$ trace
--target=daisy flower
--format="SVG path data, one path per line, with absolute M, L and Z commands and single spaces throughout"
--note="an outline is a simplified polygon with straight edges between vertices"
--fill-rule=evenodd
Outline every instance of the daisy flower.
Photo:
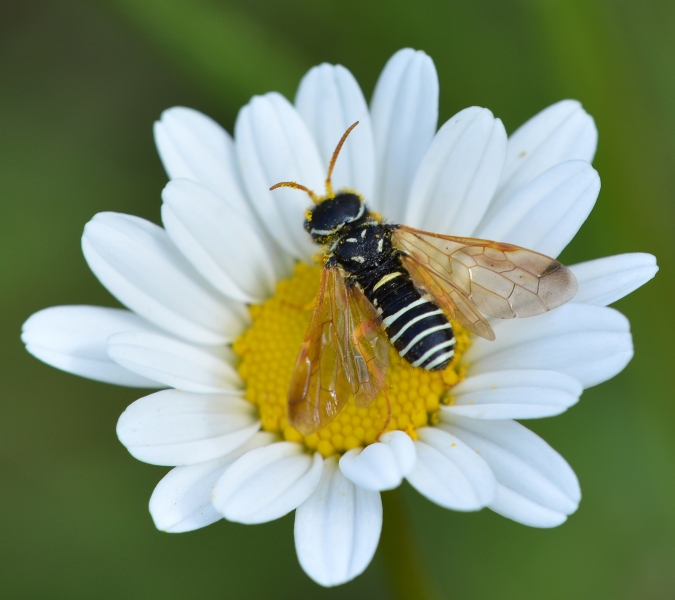
M 484 507 L 533 528 L 559 526 L 580 504 L 580 488 L 573 470 L 555 450 L 516 420 L 557 415 L 576 403 L 583 389 L 610 379 L 624 368 L 634 354 L 627 318 L 607 306 L 648 281 L 658 270 L 653 256 L 639 253 L 603 258 L 572 266 L 580 287 L 572 302 L 534 318 L 491 322 L 497 339 L 490 342 L 457 329 L 456 359 L 441 373 L 412 367 L 392 351 L 387 380 L 390 408 L 382 397 L 363 409 L 350 402 L 329 426 L 304 436 L 286 420 L 286 399 L 292 370 L 311 312 L 321 268 L 313 259 L 319 249 L 302 228 L 308 197 L 292 189 L 268 190 L 276 182 L 292 180 L 321 191 L 334 145 L 351 123 L 360 122 L 342 150 L 333 175 L 333 187 L 356 189 L 386 220 L 435 232 L 509 242 L 555 258 L 572 239 L 591 211 L 601 185 L 591 163 L 598 139 L 594 122 L 577 101 L 564 100 L 538 113 L 508 138 L 502 122 L 485 108 L 467 107 L 437 130 L 438 80 L 432 60 L 422 52 L 404 49 L 388 60 L 369 107 L 354 77 L 345 67 L 323 64 L 310 70 L 301 82 L 294 105 L 276 92 L 253 98 L 238 114 L 233 138 L 210 118 L 186 107 L 167 110 L 155 125 L 155 140 L 170 181 L 162 193 L 162 228 L 137 217 L 114 213 L 99 213 L 85 227 L 82 243 L 85 258 L 97 278 L 128 310 L 87 306 L 58 306 L 35 313 L 24 325 L 23 339 L 29 352 L 50 365 L 98 381 L 141 388 L 166 388 L 136 400 L 121 416 L 116 432 L 133 456 L 148 463 L 175 467 L 158 483 L 149 504 L 156 527 L 172 533 L 199 529 L 223 518 L 247 524 L 268 522 L 295 510 L 295 543 L 300 564 L 309 576 L 324 587 L 345 583 L 364 571 L 376 551 L 382 524 L 381 492 L 407 482 L 434 503 L 453 510 L 474 511 Z

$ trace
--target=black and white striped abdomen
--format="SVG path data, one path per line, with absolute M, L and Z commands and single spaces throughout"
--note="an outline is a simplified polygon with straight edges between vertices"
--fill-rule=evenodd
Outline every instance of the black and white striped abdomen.
M 421 297 L 405 270 L 391 272 L 381 277 L 371 288 L 366 290 L 366 295 L 379 311 L 390 340 L 400 355 L 415 367 L 422 367 L 428 370 L 440 370 L 446 368 L 454 354 L 455 337 L 448 319 L 436 304 Z

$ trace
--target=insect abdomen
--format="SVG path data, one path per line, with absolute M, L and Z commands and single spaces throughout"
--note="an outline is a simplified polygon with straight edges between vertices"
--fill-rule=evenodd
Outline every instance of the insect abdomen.
M 401 356 L 415 367 L 422 367 L 428 370 L 440 370 L 446 368 L 454 354 L 455 338 L 450 324 L 446 316 L 438 306 L 420 295 L 405 270 L 401 269 L 384 275 L 364 292 L 380 313 L 390 340 Z

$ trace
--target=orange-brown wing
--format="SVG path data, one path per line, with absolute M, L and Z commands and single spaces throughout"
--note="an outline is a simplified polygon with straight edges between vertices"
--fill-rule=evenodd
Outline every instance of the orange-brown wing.
M 322 272 L 321 279 L 313 313 L 299 353 L 291 380 L 288 398 L 288 418 L 291 425 L 306 435 L 311 433 L 330 423 L 344 407 L 351 393 L 360 405 L 369 404 L 381 389 L 387 364 L 388 340 L 378 327 L 379 320 L 374 309 L 360 291 L 346 286 L 345 280 L 338 268 L 325 268 Z
M 344 339 L 348 329 L 347 306 L 347 289 L 343 278 L 337 268 L 325 268 L 322 272 L 319 288 L 312 316 L 299 353 L 291 380 L 288 397 L 288 419 L 290 424 L 305 435 L 313 432 L 331 422 L 340 411 L 348 399 L 351 390 L 343 360 Z
M 408 255 L 403 254 L 401 258 L 403 264 L 416 286 L 430 295 L 434 300 L 448 315 L 451 319 L 457 322 L 465 329 L 481 337 L 491 340 L 496 339 L 493 329 L 472 303 L 462 292 Z
M 494 339 L 494 332 L 480 313 L 499 318 L 527 317 L 537 315 L 562 305 L 576 295 L 577 283 L 572 272 L 556 260 L 541 254 L 513 245 L 485 240 L 447 236 L 400 226 L 393 231 L 392 240 L 394 245 L 403 255 L 403 262 L 416 285 L 425 290 L 464 327 L 486 339 Z
M 348 289 L 349 329 L 350 342 L 345 344 L 346 357 L 345 364 L 356 404 L 362 407 L 370 405 L 379 393 L 384 385 L 389 359 L 389 341 L 384 330 L 381 320 L 375 308 L 359 288 L 353 286 Z

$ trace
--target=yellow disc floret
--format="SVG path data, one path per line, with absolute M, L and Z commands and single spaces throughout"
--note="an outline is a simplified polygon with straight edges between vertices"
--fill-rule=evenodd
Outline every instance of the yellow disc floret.
M 279 282 L 275 294 L 263 304 L 250 306 L 253 325 L 236 340 L 233 347 L 240 359 L 238 371 L 245 383 L 245 398 L 258 407 L 263 430 L 280 434 L 286 440 L 303 443 L 310 449 L 318 451 L 325 457 L 373 443 L 384 431 L 403 430 L 416 440 L 416 429 L 436 422 L 440 404 L 446 402 L 447 391 L 464 377 L 464 369 L 457 366 L 469 343 L 469 337 L 457 324 L 453 323 L 456 340 L 455 358 L 444 371 L 430 371 L 413 367 L 390 346 L 390 363 L 386 378 L 387 388 L 368 408 L 358 408 L 351 398 L 333 422 L 313 434 L 304 436 L 288 424 L 286 416 L 287 395 L 294 366 L 310 317 L 318 287 L 321 267 L 302 264 L 296 266 L 294 275 L 289 279 Z

